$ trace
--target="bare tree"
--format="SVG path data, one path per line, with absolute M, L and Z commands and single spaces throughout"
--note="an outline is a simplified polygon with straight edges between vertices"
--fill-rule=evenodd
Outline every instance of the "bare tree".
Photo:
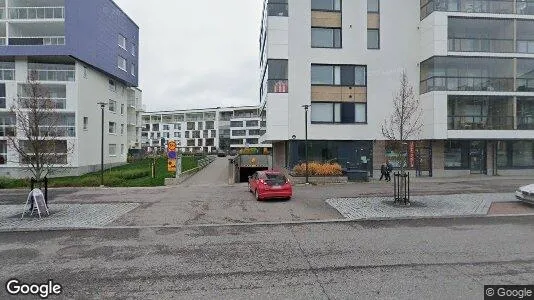
M 66 167 L 67 163 L 66 159 L 67 155 L 70 151 L 67 139 L 67 129 L 63 126 L 64 115 L 57 111 L 58 106 L 58 102 L 50 98 L 49 90 L 37 81 L 36 73 L 32 72 L 28 77 L 27 83 L 19 86 L 18 96 L 10 108 L 10 113 L 14 116 L 16 121 L 15 130 L 8 137 L 9 145 L 18 155 L 18 161 L 16 161 L 20 166 L 30 172 L 36 180 L 41 180 L 59 170 Z
M 420 104 L 420 99 L 416 94 L 413 87 L 410 84 L 405 70 L 401 73 L 400 88 L 393 98 L 393 111 L 389 119 L 386 118 L 383 123 L 381 128 L 383 136 L 390 141 L 395 141 L 402 153 L 407 150 L 405 145 L 407 141 L 419 135 L 423 126 L 422 119 L 423 113 Z M 404 166 L 406 161 L 405 155 L 402 155 L 401 168 L 401 173 L 404 174 Z

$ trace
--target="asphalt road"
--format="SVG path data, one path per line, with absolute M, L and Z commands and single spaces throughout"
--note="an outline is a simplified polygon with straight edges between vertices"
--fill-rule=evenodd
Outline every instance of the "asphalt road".
M 287 225 L 196 226 L 179 228 L 156 228 L 0 233 L 0 280 L 4 282 L 11 278 L 17 278 L 28 283 L 39 283 L 52 279 L 63 286 L 63 297 L 89 299 L 105 298 L 182 299 L 366 299 L 383 298 L 394 299 L 483 299 L 483 284 L 531 284 L 534 277 L 534 217 L 478 218 L 434 220 L 414 220 L 379 222 L 357 222 Z M 6 291 L 1 287 L 0 298 L 7 299 Z
M 182 183 L 181 187 L 194 186 L 211 186 L 228 185 L 228 157 L 217 157 L 214 161 L 206 167 Z

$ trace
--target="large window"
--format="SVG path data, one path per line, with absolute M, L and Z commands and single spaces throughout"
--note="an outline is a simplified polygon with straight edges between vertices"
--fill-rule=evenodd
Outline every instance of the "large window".
M 116 156 L 117 154 L 117 144 L 109 144 L 109 150 L 108 148 L 109 152 L 108 150 L 110 156 Z
M 255 127 L 259 126 L 259 121 L 255 120 L 251 121 L 246 121 L 246 127 Z
M 528 130 L 534 130 L 534 97 L 517 97 L 517 129 Z
M 20 142 L 20 146 L 28 156 L 21 157 L 20 162 L 26 164 L 35 163 L 36 157 L 34 154 L 37 148 L 41 149 L 41 153 L 44 153 L 43 148 L 49 154 L 50 162 L 54 164 L 67 164 L 67 141 L 63 140 L 57 140 L 52 142 L 48 142 L 42 141 L 40 143 L 36 144 L 23 140 Z
M 193 122 L 187 122 L 187 130 L 194 130 L 195 128 L 195 123 Z
M 342 48 L 341 39 L 341 28 L 324 28 L 312 27 L 311 32 L 311 46 L 315 48 Z
M 246 130 L 232 130 L 232 136 L 245 136 L 246 134 Z
M 505 58 L 454 57 L 434 57 L 421 63 L 421 78 L 420 93 L 435 91 L 514 91 L 514 64 L 513 59 Z M 521 67 L 526 70 L 531 69 L 527 66 Z M 529 77 L 527 72 L 524 80 Z
M 109 122 L 108 125 L 108 133 L 111 134 L 115 134 L 117 133 L 116 122 Z
M 111 100 L 111 98 L 108 102 L 108 107 L 109 111 L 113 112 L 117 112 L 117 102 L 115 100 Z
M 444 157 L 445 169 L 469 169 L 469 141 L 445 141 Z
M 288 93 L 288 60 L 278 59 L 269 59 L 267 63 L 268 67 L 268 93 Z
M 486 13 L 509 14 L 514 13 L 514 0 L 420 0 L 421 10 L 420 14 L 422 20 L 434 11 L 447 11 L 456 12 L 479 13 Z M 520 0 L 517 6 L 517 14 L 534 14 L 533 3 L 529 1 Z
M 313 102 L 311 109 L 311 123 L 339 123 L 343 124 L 366 123 L 366 103 L 321 103 Z
M 517 59 L 517 72 L 516 91 L 521 92 L 534 92 L 534 59 Z
M 0 113 L 0 137 L 11 136 L 15 135 L 15 129 L 16 121 L 15 123 L 16 118 L 14 114 L 4 113 Z
M 288 15 L 288 1 L 286 0 L 269 0 L 267 4 L 268 16 L 283 16 L 287 17 Z
M 126 50 L 126 39 L 123 35 L 119 34 L 118 37 L 118 45 L 122 48 Z
M 122 58 L 124 57 L 118 56 L 118 68 L 124 71 L 127 71 L 127 64 L 126 59 Z
M 367 3 L 367 12 L 376 13 L 380 12 L 379 11 L 379 0 L 368 0 Z
M 1 83 L 0 86 L 0 109 L 2 108 L 6 108 L 6 93 L 5 84 Z
M 502 169 L 523 168 L 530 168 L 534 167 L 534 140 L 520 140 L 518 141 L 499 141 L 497 144 L 497 167 Z
M 344 65 L 340 66 L 328 65 L 311 65 L 311 81 L 312 85 L 331 85 L 354 86 L 366 86 L 366 67 L 364 66 Z
M 513 97 L 487 96 L 448 96 L 448 130 L 509 130 L 514 129 Z
M 192 138 L 200 138 L 200 131 L 192 131 Z
M 206 129 L 210 130 L 213 129 L 214 129 L 214 121 L 206 121 Z
M 311 6 L 312 10 L 329 11 L 341 11 L 341 0 L 312 0 L 311 2 Z
M 517 20 L 517 52 L 522 53 L 534 53 L 534 21 L 530 20 Z
M 230 126 L 233 127 L 243 127 L 243 121 L 231 121 Z
M 448 22 L 448 50 L 458 52 L 491 52 L 510 53 L 514 52 L 514 21 L 511 19 L 495 19 L 469 18 L 449 17 Z

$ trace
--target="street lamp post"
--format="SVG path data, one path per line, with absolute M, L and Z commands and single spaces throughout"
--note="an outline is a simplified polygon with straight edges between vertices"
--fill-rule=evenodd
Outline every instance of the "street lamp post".
M 301 106 L 304 107 L 305 111 L 305 171 L 306 177 L 305 182 L 307 186 L 309 183 L 308 161 L 308 112 L 310 105 L 305 105 Z
M 96 104 L 99 104 L 101 109 L 101 187 L 105 186 L 104 185 L 104 109 L 107 104 L 108 103 L 103 102 L 99 102 Z

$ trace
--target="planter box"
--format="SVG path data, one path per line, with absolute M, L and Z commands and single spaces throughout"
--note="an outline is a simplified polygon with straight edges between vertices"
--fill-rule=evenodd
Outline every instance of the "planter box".
M 322 177 L 314 176 L 310 176 L 309 178 L 309 182 L 315 184 L 337 184 L 348 183 L 348 178 L 345 176 L 332 176 Z M 286 175 L 292 184 L 305 184 L 307 178 L 303 177 L 299 177 L 301 176 L 295 177 L 290 175 Z

